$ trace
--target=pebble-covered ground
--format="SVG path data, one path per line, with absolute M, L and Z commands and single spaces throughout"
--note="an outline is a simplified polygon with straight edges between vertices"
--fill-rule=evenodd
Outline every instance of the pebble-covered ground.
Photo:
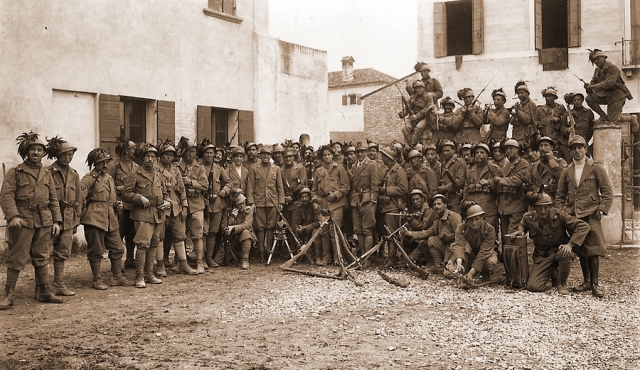
M 498 285 L 460 291 L 451 280 L 432 276 L 424 282 L 407 270 L 390 271 L 390 276 L 406 278 L 410 286 L 402 288 L 387 283 L 373 270 L 355 272 L 365 286 L 359 288 L 351 281 L 318 278 L 283 272 L 274 265 L 268 267 L 255 265 L 248 271 L 232 268 L 221 268 L 197 277 L 171 275 L 161 284 L 142 289 L 115 286 L 106 291 L 96 291 L 86 287 L 90 280 L 88 262 L 76 257 L 68 264 L 69 286 L 78 293 L 61 305 L 43 304 L 32 300 L 33 272 L 31 268 L 21 275 L 16 303 L 12 310 L 0 312 L 0 369 L 355 369 L 640 369 L 639 322 L 640 248 L 610 249 L 610 255 L 601 261 L 601 285 L 607 290 L 607 297 L 599 300 L 584 292 L 561 297 L 553 290 L 543 293 L 510 290 Z M 582 282 L 577 260 L 573 266 L 569 284 L 573 286 Z M 334 272 L 335 268 L 303 265 L 297 268 Z M 104 277 L 109 276 L 107 263 L 103 268 Z

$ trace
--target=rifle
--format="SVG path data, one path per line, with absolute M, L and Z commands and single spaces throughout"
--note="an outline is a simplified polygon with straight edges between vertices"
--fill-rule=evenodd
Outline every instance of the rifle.
M 572 136 L 576 134 L 575 131 L 575 127 L 576 125 L 575 120 L 571 111 L 569 108 L 569 107 L 568 103 L 565 107 L 567 110 L 570 122 L 570 136 Z
M 429 272 L 428 272 L 416 265 L 414 261 L 413 261 L 402 247 L 398 241 L 395 236 L 390 236 L 387 238 L 393 242 L 397 249 L 401 254 L 403 258 L 407 263 L 410 267 L 412 269 L 418 273 L 419 277 L 423 280 L 427 280 L 429 276 Z M 387 232 L 390 233 L 390 231 L 386 225 L 384 225 Z
M 301 257 L 306 254 L 306 253 L 313 244 L 315 240 L 321 233 L 324 226 L 328 224 L 329 218 L 320 223 L 320 228 L 316 229 L 310 239 L 301 247 L 299 252 L 290 259 L 281 265 L 280 268 L 286 271 L 291 268 L 292 265 Z
M 411 115 L 414 115 L 414 113 L 411 108 L 410 105 L 410 101 L 408 101 L 402 92 L 402 90 L 397 86 L 399 85 L 395 84 L 394 85 L 399 91 L 400 92 L 403 104 Z
M 484 87 L 477 95 L 471 105 L 472 106 L 476 105 L 475 104 L 478 100 L 480 96 L 487 88 L 490 83 L 494 80 L 495 76 L 484 86 Z
M 601 97 L 606 97 L 606 92 L 601 90 L 602 91 L 597 91 L 593 89 L 586 89 L 586 87 L 585 86 L 585 91 L 588 93 L 590 92 L 587 90 L 592 90 L 592 91 L 596 96 Z M 586 85 L 590 84 L 583 79 L 578 76 L 574 73 L 572 74 L 586 86 Z
M 385 239 L 382 239 L 374 246 L 368 251 L 363 254 L 362 256 L 358 257 L 356 257 L 355 261 L 354 261 L 345 268 L 349 269 L 356 265 L 360 265 L 360 262 L 362 262 L 368 258 L 368 257 L 374 253 L 385 243 Z M 407 225 L 407 223 L 405 223 L 402 225 L 387 237 L 390 237 L 398 233 L 402 228 L 403 227 Z

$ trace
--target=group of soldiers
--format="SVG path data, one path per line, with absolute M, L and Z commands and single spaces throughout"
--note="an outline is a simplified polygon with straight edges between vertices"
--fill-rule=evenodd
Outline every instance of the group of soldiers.
M 430 77 L 427 65 L 418 66 L 423 78 L 409 86 L 408 125 L 402 130 L 407 143 L 394 143 L 383 148 L 373 142 L 333 143 L 315 149 L 303 143 L 260 145 L 254 143 L 220 148 L 205 139 L 198 143 L 183 136 L 176 145 L 168 140 L 155 146 L 122 138 L 115 147 L 116 159 L 101 147 L 93 150 L 85 158 L 90 170 L 82 179 L 70 165 L 77 148 L 57 136 L 44 141 L 32 131 L 18 137 L 18 151 L 24 162 L 8 171 L 0 191 L 0 203 L 10 230 L 5 293 L 0 310 L 13 306 L 17 279 L 29 260 L 36 270 L 35 298 L 43 302 L 62 303 L 60 296 L 73 296 L 64 279 L 65 261 L 71 256 L 72 238 L 80 224 L 84 227 L 94 290 L 109 289 L 102 279 L 101 264 L 107 250 L 112 274 L 111 286 L 132 285 L 123 274 L 125 268 L 135 269 L 135 288 L 161 283 L 168 269 L 193 276 L 237 260 L 242 269 L 250 269 L 249 258 L 263 262 L 281 240 L 296 246 L 314 239 L 310 260 L 317 265 L 339 264 L 336 231 L 349 235 L 355 253 L 365 254 L 389 233 L 398 231 L 411 258 L 423 266 L 431 264 L 431 273 L 463 276 L 470 282 L 478 272 L 488 282 L 500 259 L 504 244 L 527 233 L 534 243 L 533 268 L 524 288 L 539 292 L 555 286 L 560 294 L 568 294 L 567 283 L 571 260 L 578 255 L 585 281 L 573 290 L 590 292 L 599 298 L 605 295 L 598 282 L 600 257 L 606 252 L 600 218 L 610 210 L 613 194 L 604 168 L 588 156 L 594 113 L 581 105 L 584 100 L 605 120 L 616 121 L 629 94 L 619 76 L 609 82 L 616 69 L 599 50 L 590 56 L 597 67 L 593 80 L 585 86 L 588 95 L 570 94 L 571 112 L 555 102 L 559 95 L 553 87 L 542 92 L 547 104 L 537 107 L 529 98 L 527 83 L 519 82 L 514 89 L 520 100 L 509 113 L 503 89 L 493 90 L 494 107 L 480 108 L 472 90 L 463 88 L 458 94 L 465 104 L 454 113 L 455 103 L 447 97 L 440 102 L 444 114 L 435 109 L 443 91 L 438 81 Z M 397 265 L 400 252 L 382 248 L 386 268 Z M 188 264 L 187 241 L 195 254 L 194 268 Z M 49 277 L 49 257 L 53 257 L 53 283 Z M 608 104 L 608 118 L 597 104 Z M 42 164 L 45 155 L 54 162 L 49 167 Z M 485 123 L 491 124 L 488 132 L 480 132 Z M 513 137 L 505 137 L 510 124 Z

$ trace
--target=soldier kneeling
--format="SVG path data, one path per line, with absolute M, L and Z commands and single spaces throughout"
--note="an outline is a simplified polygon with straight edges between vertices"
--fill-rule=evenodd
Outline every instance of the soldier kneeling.
M 236 196 L 233 209 L 227 209 L 223 215 L 221 226 L 227 225 L 223 228 L 225 236 L 238 235 L 238 241 L 241 245 L 241 268 L 245 270 L 249 269 L 249 255 L 252 244 L 256 242 L 257 238 L 252 227 L 253 222 L 254 206 L 246 205 L 246 197 L 240 193 Z M 217 253 L 222 254 L 226 253 L 224 245 L 219 249 Z M 216 260 L 224 258 L 221 254 L 220 256 L 216 256 Z M 232 248 L 234 244 L 228 244 L 228 248 Z

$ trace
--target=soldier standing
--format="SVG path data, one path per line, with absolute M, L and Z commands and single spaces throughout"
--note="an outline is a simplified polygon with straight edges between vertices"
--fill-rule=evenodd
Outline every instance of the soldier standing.
M 443 162 L 440 171 L 436 173 L 439 179 L 437 190 L 437 193 L 445 196 L 448 200 L 448 205 L 450 209 L 456 212 L 460 211 L 460 203 L 461 199 L 460 192 L 464 185 L 464 179 L 465 163 L 455 155 L 455 143 L 446 140 L 441 147 L 442 158 Z
M 524 186 L 529 183 L 529 179 L 530 167 L 528 162 L 520 157 L 520 145 L 515 139 L 508 139 L 503 144 L 503 149 L 509 161 L 503 168 L 503 177 L 494 176 L 494 183 L 497 187 L 498 197 L 498 212 L 500 216 L 501 231 L 503 235 L 507 234 L 511 234 L 516 231 L 522 217 L 527 210 L 527 206 L 525 200 Z
M 46 153 L 49 159 L 57 159 L 48 169 L 52 176 L 56 186 L 62 219 L 61 230 L 59 235 L 54 238 L 53 247 L 54 273 L 54 280 L 52 285 L 53 291 L 56 295 L 65 296 L 72 296 L 76 293 L 69 290 L 64 283 L 64 271 L 65 261 L 70 258 L 72 246 L 72 238 L 79 224 L 79 219 L 82 209 L 80 191 L 80 181 L 79 176 L 75 169 L 69 166 L 77 149 L 57 136 L 48 140 Z
M 332 141 L 331 146 L 334 151 L 334 162 L 340 165 L 344 166 L 345 157 L 343 153 L 342 143 L 338 142 L 333 142 Z
M 405 209 L 405 200 L 408 194 L 408 187 L 407 174 L 403 168 L 395 161 L 396 153 L 393 148 L 384 148 L 382 151 L 382 159 L 385 165 L 388 169 L 382 181 L 382 185 L 379 189 L 379 194 L 378 199 L 380 212 L 383 216 L 383 222 L 392 232 L 400 227 L 400 221 L 398 216 L 389 215 L 392 213 L 397 213 Z M 391 255 L 387 262 L 389 266 L 393 266 L 396 261 L 396 256 Z
M 493 144 L 493 146 L 491 154 L 492 154 L 492 158 L 489 162 L 496 165 L 502 169 L 507 162 L 508 164 L 508 160 L 502 150 L 502 142 L 497 142 Z
M 590 142 L 593 135 L 594 115 L 593 111 L 583 106 L 583 103 L 585 98 L 582 93 L 576 93 L 574 94 L 570 93 L 569 98 L 573 105 L 573 107 L 570 111 L 574 118 L 575 124 L 575 134 L 583 137 L 588 144 Z M 591 152 L 591 147 L 590 145 L 588 152 Z
M 597 297 L 603 297 L 604 293 L 600 287 L 598 279 L 599 273 L 599 256 L 605 257 L 606 252 L 604 234 L 601 223 L 601 217 L 609 212 L 613 199 L 613 193 L 610 180 L 603 166 L 589 158 L 586 158 L 586 140 L 580 136 L 574 134 L 568 143 L 574 160 L 562 173 L 560 177 L 555 201 L 558 207 L 573 215 L 589 224 L 590 230 L 581 246 L 572 250 L 580 259 L 580 263 L 583 274 L 584 282 L 575 290 L 580 291 L 591 290 L 593 295 Z
M 467 169 L 463 194 L 464 199 L 472 201 L 481 206 L 484 212 L 484 218 L 496 231 L 498 227 L 497 192 L 497 187 L 494 178 L 498 177 L 502 177 L 502 169 L 496 165 L 488 162 L 489 154 L 489 147 L 483 143 L 479 143 L 474 147 L 473 152 L 475 159 L 475 165 Z
M 17 139 L 19 155 L 23 158 L 23 162 L 7 172 L 0 191 L 0 205 L 7 221 L 11 234 L 11 241 L 8 255 L 5 264 L 7 268 L 7 277 L 5 285 L 5 297 L 0 303 L 0 310 L 7 310 L 13 305 L 15 297 L 15 288 L 20 273 L 30 259 L 35 270 L 36 280 L 36 299 L 41 302 L 60 303 L 64 301 L 52 293 L 49 286 L 48 268 L 50 259 L 49 249 L 53 238 L 60 233 L 62 220 L 56 192 L 49 190 L 56 188 L 50 170 L 43 167 L 42 160 L 46 149 L 43 141 L 38 138 L 38 134 L 32 132 L 20 135 Z
M 357 161 L 353 169 L 353 177 L 351 181 L 351 194 L 350 203 L 352 210 L 353 222 L 361 253 L 365 253 L 372 248 L 374 243 L 373 235 L 376 224 L 375 213 L 378 200 L 380 177 L 379 167 L 377 163 L 367 158 L 367 145 L 363 142 L 359 142 L 356 147 L 356 155 Z M 364 265 L 368 265 L 367 260 Z
M 505 107 L 506 99 L 506 95 L 502 88 L 492 91 L 492 96 L 495 108 L 491 109 L 489 105 L 487 105 L 484 111 L 484 123 L 490 125 L 489 131 L 484 140 L 489 145 L 494 142 L 499 142 L 505 139 L 511 117 L 511 115 Z
M 512 138 L 514 139 L 523 147 L 528 144 L 530 139 L 537 135 L 537 129 L 534 121 L 537 108 L 536 104 L 530 99 L 530 92 L 527 85 L 524 81 L 518 81 L 515 86 L 514 90 L 518 97 L 519 101 L 512 107 L 512 116 L 510 122 L 513 126 L 512 133 Z
M 424 164 L 422 156 L 419 151 L 413 149 L 408 154 L 406 159 L 410 162 L 406 168 L 406 174 L 408 181 L 408 189 L 420 189 L 425 195 L 430 197 L 435 195 L 438 183 L 438 179 L 435 172 Z M 434 155 L 435 153 L 435 147 L 434 149 Z
M 458 98 L 464 100 L 464 106 L 460 108 L 456 111 L 453 126 L 456 133 L 454 140 L 454 142 L 458 144 L 465 143 L 476 143 L 482 140 L 480 129 L 483 125 L 483 112 L 481 107 L 474 104 L 475 102 L 475 96 L 473 90 L 469 88 L 465 88 L 458 91 Z
M 120 224 L 118 220 L 117 212 L 123 212 L 123 202 L 117 200 L 116 188 L 113 178 L 108 174 L 107 167 L 112 158 L 103 148 L 96 148 L 89 153 L 86 161 L 91 171 L 86 174 L 80 182 L 81 196 L 85 203 L 84 208 L 84 213 L 80 221 L 84 227 L 84 231 L 87 242 L 87 257 L 93 274 L 92 287 L 97 290 L 106 290 L 107 288 L 101 277 L 101 264 L 104 249 L 108 251 L 111 263 L 112 279 L 112 284 L 118 286 L 125 286 L 131 284 L 122 274 L 122 257 L 124 253 L 124 248 L 119 230 Z
M 540 193 L 535 203 L 535 210 L 525 213 L 516 232 L 512 236 L 523 235 L 528 232 L 535 245 L 533 256 L 534 265 L 527 282 L 527 290 L 534 292 L 546 291 L 549 287 L 548 282 L 557 277 L 557 290 L 559 294 L 565 295 L 569 294 L 566 285 L 570 273 L 571 263 L 575 255 L 572 251 L 582 245 L 590 229 L 587 223 L 557 208 L 552 208 L 553 202 L 551 196 L 545 193 Z
M 124 138 L 120 138 L 115 148 L 115 152 L 118 157 L 115 161 L 110 162 L 107 170 L 109 174 L 113 179 L 116 187 L 116 192 L 119 201 L 122 201 L 122 193 L 124 186 L 125 179 L 133 172 L 139 168 L 138 164 L 134 160 L 134 156 L 136 145 L 133 141 Z M 134 221 L 130 218 L 130 212 L 132 208 L 132 204 L 123 201 L 123 211 L 118 213 L 120 225 L 119 229 L 121 236 L 125 241 L 126 251 L 125 268 L 135 268 L 134 258 L 135 248 L 135 244 L 133 240 L 135 233 Z
M 557 92 L 554 87 L 549 87 L 541 91 L 546 103 L 546 104 L 537 107 L 535 121 L 539 131 L 540 135 L 548 137 L 553 140 L 554 146 L 559 152 L 560 156 L 566 160 L 570 158 L 567 145 L 569 135 L 568 114 L 564 106 L 555 102 L 558 97 Z
M 283 214 L 290 226 L 293 227 L 298 224 L 296 217 L 297 213 L 296 211 L 299 192 L 307 185 L 307 178 L 306 169 L 302 165 L 295 162 L 294 160 L 296 152 L 292 148 L 288 148 L 285 150 L 284 161 L 282 168 L 283 183 L 285 196 L 285 202 L 283 210 Z
M 589 61 L 597 66 L 590 82 L 583 85 L 587 93 L 586 101 L 589 107 L 594 111 L 599 114 L 601 121 L 608 121 L 615 122 L 619 121 L 620 115 L 627 99 L 630 100 L 633 98 L 622 77 L 621 70 L 611 62 L 607 61 L 607 55 L 599 49 L 595 49 L 589 55 Z M 599 105 L 607 104 L 607 113 L 605 113 Z
M 438 114 L 437 118 L 437 122 L 436 126 L 437 130 L 435 130 L 432 139 L 432 143 L 434 144 L 439 141 L 447 141 L 445 140 L 453 141 L 455 136 L 454 121 L 456 118 L 454 111 L 455 105 L 454 100 L 447 96 L 442 100 L 440 104 L 444 111 L 443 113 Z
M 252 142 L 250 142 L 245 145 L 245 150 L 246 154 L 245 167 L 250 168 L 254 165 L 259 163 L 260 162 L 258 156 L 258 145 Z
M 540 157 L 537 161 L 533 162 L 530 168 L 530 189 L 537 192 L 542 188 L 554 199 L 557 189 L 557 183 L 563 170 L 567 165 L 566 161 L 561 158 L 556 158 L 553 152 L 555 145 L 555 141 L 548 137 L 543 137 L 538 140 L 538 149 Z
M 333 221 L 336 226 L 341 228 L 344 214 L 344 208 L 347 204 L 347 198 L 350 188 L 349 176 L 344 168 L 333 161 L 333 150 L 329 147 L 320 147 L 319 152 L 322 157 L 323 164 L 315 170 L 314 177 L 316 181 L 314 181 L 312 192 L 312 200 L 322 209 L 329 211 Z M 332 228 L 326 227 L 324 228 L 320 237 L 321 242 L 316 244 L 316 246 L 321 245 L 322 249 L 316 248 L 316 264 L 321 265 L 328 265 L 331 261 L 332 240 L 333 232 Z
M 274 144 L 273 147 L 272 159 L 274 164 L 282 168 L 284 165 L 284 155 L 285 149 L 282 145 L 278 144 Z

